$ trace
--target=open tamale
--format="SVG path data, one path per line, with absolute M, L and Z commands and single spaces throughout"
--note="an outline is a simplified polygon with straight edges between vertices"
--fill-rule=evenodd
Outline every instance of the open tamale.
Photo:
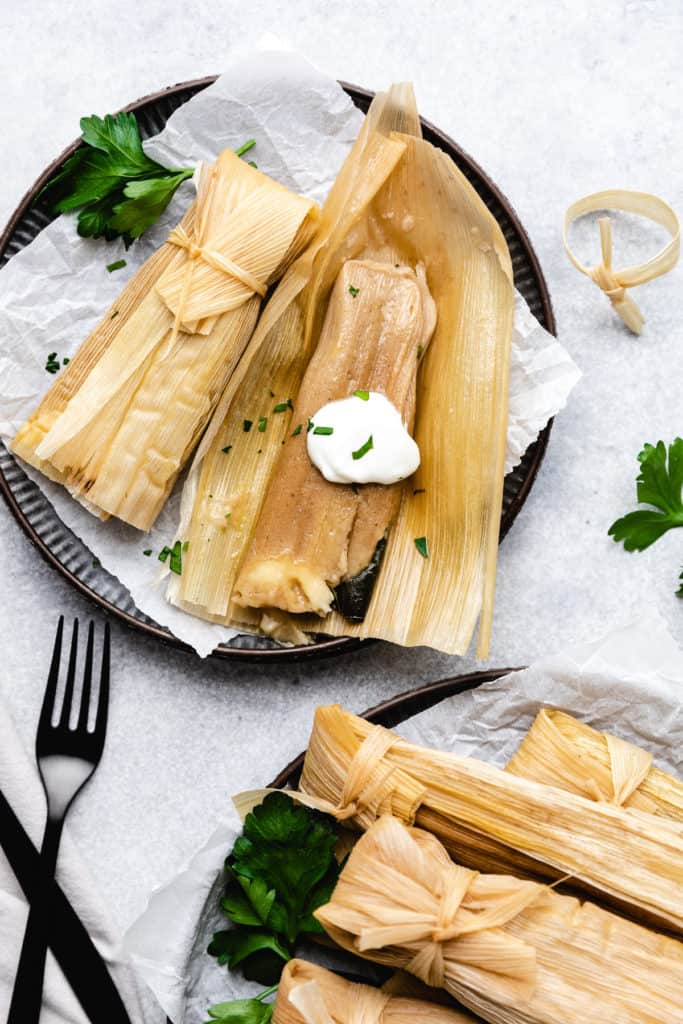
M 653 765 L 653 757 L 648 752 L 609 733 L 601 732 L 565 713 L 551 708 L 543 708 L 539 712 L 527 734 L 505 769 L 512 774 L 566 790 L 596 801 L 611 803 L 657 815 L 683 823 L 683 782 Z
M 274 1024 L 476 1024 L 476 1019 L 468 1013 L 419 998 L 394 995 L 367 985 L 352 983 L 323 968 L 296 958 L 285 966 L 280 980 L 272 1019 Z
M 329 902 L 314 913 L 332 939 L 344 948 L 372 960 L 408 971 L 430 985 L 443 988 L 490 1024 L 585 1024 L 598 1019 L 603 1024 L 679 1024 L 683 1006 L 683 945 L 589 903 L 559 894 L 548 887 L 509 876 L 482 874 L 453 863 L 436 837 L 386 816 L 375 823 L 357 843 L 343 869 Z
M 197 199 L 160 249 L 143 265 L 17 434 L 11 447 L 21 458 L 63 484 L 92 511 L 106 518 L 112 515 L 146 531 L 152 526 L 178 475 L 194 449 L 252 333 L 262 297 L 311 238 L 318 209 L 241 160 L 231 151 L 224 151 L 213 166 L 201 165 L 196 173 Z
M 478 869 L 509 872 L 537 879 L 571 878 L 571 884 L 617 906 L 638 919 L 652 920 L 673 931 L 683 932 L 683 826 L 664 818 L 594 801 L 514 775 L 474 759 L 419 747 L 334 705 L 318 708 L 299 786 L 315 805 L 354 827 L 366 830 L 381 813 L 390 813 L 409 825 L 415 823 L 436 834 L 457 861 Z
M 497 223 L 451 160 L 420 137 L 419 120 L 411 87 L 399 86 L 374 100 L 362 130 L 324 206 L 319 232 L 305 255 L 294 264 L 277 289 L 198 453 L 185 490 L 179 535 L 191 542 L 182 578 L 170 581 L 169 600 L 202 617 L 299 641 L 311 633 L 383 637 L 404 644 L 426 644 L 455 653 L 467 650 L 479 617 L 479 653 L 486 656 L 491 625 L 507 419 L 507 383 L 514 294 L 509 253 Z M 327 483 L 306 460 L 306 420 L 327 400 L 371 388 L 393 400 L 420 447 L 421 465 L 415 477 L 400 485 Z M 375 583 L 354 622 L 329 609 L 334 588 L 365 576 Z M 410 293 L 421 298 L 417 314 L 406 319 L 405 302 Z M 358 332 L 362 315 L 373 328 L 367 335 Z M 255 424 L 247 434 L 244 420 Z

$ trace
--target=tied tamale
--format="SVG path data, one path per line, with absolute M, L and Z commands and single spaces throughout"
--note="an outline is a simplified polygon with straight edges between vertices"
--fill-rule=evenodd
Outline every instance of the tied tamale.
M 429 1001 L 429 996 L 421 998 L 393 994 L 367 985 L 350 982 L 323 968 L 303 960 L 295 959 L 286 964 L 280 980 L 272 1018 L 274 1024 L 476 1024 L 476 1019 L 468 1013 Z
M 507 422 L 507 387 L 514 293 L 509 252 L 497 223 L 450 158 L 422 139 L 412 88 L 403 84 L 377 96 L 325 204 L 316 237 L 276 290 L 198 450 L 183 495 L 178 536 L 191 540 L 182 578 L 169 581 L 168 597 L 174 604 L 207 619 L 301 643 L 312 633 L 381 637 L 404 645 L 425 644 L 454 653 L 466 651 L 479 620 L 478 651 L 486 657 L 491 628 Z M 402 485 L 326 485 L 305 462 L 307 409 L 319 410 L 327 397 L 372 387 L 356 373 L 356 362 L 372 374 L 377 391 L 385 396 L 398 385 L 396 406 L 419 446 L 421 465 L 414 477 Z M 397 306 L 397 324 L 390 325 L 392 300 L 420 287 L 422 310 L 415 322 L 401 324 L 403 298 Z M 354 623 L 330 608 L 332 590 L 360 580 L 364 586 L 364 600 L 337 602 L 342 611 L 352 607 Z M 387 332 L 386 347 L 371 335 L 359 337 L 355 304 Z M 374 356 L 392 348 L 396 358 L 382 367 Z M 263 425 L 263 434 L 242 430 L 245 421 Z M 350 352 L 334 346 L 333 324 Z M 348 367 L 354 368 L 347 391 L 339 386 Z M 379 317 L 379 293 L 393 297 Z M 365 298 L 354 267 L 368 283 Z M 288 468 L 297 486 L 287 491 Z M 404 358 L 412 346 L 415 364 Z M 287 413 L 275 411 L 289 401 Z
M 594 800 L 610 803 L 657 815 L 683 823 L 683 782 L 653 765 L 653 757 L 645 750 L 608 733 L 603 733 L 559 710 L 545 708 L 540 710 L 529 731 L 506 767 L 512 774 L 566 790 Z
M 179 473 L 194 449 L 254 329 L 262 297 L 311 238 L 318 209 L 241 160 L 231 151 L 224 151 L 213 166 L 201 165 L 196 173 L 197 199 L 160 249 L 143 265 L 17 434 L 11 446 L 17 455 L 66 487 L 93 512 L 104 518 L 115 516 L 139 528 L 150 530 Z
M 443 988 L 490 1024 L 585 1024 L 598 1019 L 603 1024 L 679 1024 L 683 1005 L 683 945 L 589 903 L 556 893 L 552 888 L 509 876 L 482 874 L 453 863 L 436 837 L 385 815 L 355 844 L 328 903 L 314 913 L 332 939 L 344 948 L 369 959 L 410 972 L 428 984 Z
M 299 787 L 317 806 L 356 828 L 367 829 L 381 813 L 390 813 L 409 825 L 415 823 L 438 836 L 455 859 L 467 866 L 490 871 L 512 872 L 536 879 L 571 878 L 571 884 L 617 906 L 632 917 L 651 920 L 670 930 L 683 933 L 683 826 L 660 817 L 594 801 L 514 775 L 475 759 L 419 747 L 334 705 L 317 709 Z
M 304 428 L 282 451 L 269 486 L 254 535 L 235 584 L 234 599 L 239 606 L 277 608 L 286 612 L 328 614 L 334 599 L 333 588 L 342 581 L 358 576 L 368 565 L 398 511 L 403 484 L 351 486 L 329 483 L 312 463 L 306 449 L 306 432 Z M 399 411 L 410 430 L 414 418 L 418 352 L 426 347 L 434 327 L 434 306 L 424 283 L 412 269 L 367 261 L 349 260 L 344 264 L 335 283 L 318 345 L 305 373 L 293 411 L 292 422 L 307 425 L 321 405 L 347 397 L 360 388 L 385 394 Z

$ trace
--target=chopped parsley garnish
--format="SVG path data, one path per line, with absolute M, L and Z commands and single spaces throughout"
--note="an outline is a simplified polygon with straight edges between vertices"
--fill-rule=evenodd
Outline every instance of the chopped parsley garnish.
M 165 545 L 160 552 L 158 556 L 158 560 L 165 564 L 168 558 L 171 553 L 171 549 L 166 545 Z
M 358 295 L 359 291 L 359 288 L 355 287 L 352 285 L 350 285 L 348 290 L 352 297 L 354 298 Z
M 226 454 L 229 453 L 233 446 L 232 444 L 226 446 L 221 449 L 222 453 Z
M 364 401 L 369 401 L 369 391 L 367 390 L 358 389 L 353 392 L 354 396 Z
M 231 517 L 231 512 L 227 512 L 225 515 L 225 518 L 228 519 Z
M 121 259 L 111 263 L 106 266 L 107 271 L 110 273 L 119 269 L 121 269 L 127 265 L 127 261 L 125 259 Z
M 422 344 L 418 344 L 417 349 L 417 356 L 419 360 L 422 356 L 424 352 L 424 347 Z
M 62 359 L 62 365 L 66 366 L 67 365 L 70 363 L 70 358 L 66 357 Z
M 313 434 L 316 435 L 328 436 L 333 434 L 335 428 L 326 426 L 314 426 L 313 430 Z
M 143 555 L 147 557 L 151 556 L 152 552 L 152 549 L 146 549 L 143 551 Z
M 250 431 L 253 424 L 253 421 L 246 419 L 243 422 L 243 428 L 244 432 L 248 432 Z
M 182 557 L 181 552 L 182 548 L 180 540 L 177 540 L 174 544 L 170 552 L 170 560 L 169 565 L 170 571 L 178 575 L 182 575 Z
M 683 597 L 683 571 L 682 571 L 679 577 L 680 585 L 679 589 L 676 592 L 676 596 Z
M 236 148 L 235 153 L 239 158 L 245 154 L 253 148 L 256 144 L 256 140 L 252 138 L 243 144 L 237 149 Z
M 255 169 L 259 168 L 255 161 L 251 160 L 249 162 L 248 160 L 248 165 Z
M 312 430 L 314 425 L 312 420 L 308 419 L 307 429 L 307 433 L 311 431 Z
M 425 488 L 418 488 L 414 489 L 413 494 L 414 496 L 420 494 L 425 493 Z
M 352 456 L 353 460 L 358 460 L 364 457 L 368 452 L 374 448 L 373 437 L 371 434 L 364 444 L 357 450 L 352 452 Z
M 429 555 L 427 538 L 423 536 L 423 537 L 414 538 L 414 542 L 417 549 L 420 554 L 423 558 L 427 558 Z
M 266 429 L 267 421 L 267 417 L 261 415 L 258 422 L 258 432 L 264 433 Z
M 189 546 L 189 542 L 187 539 L 182 545 L 182 551 L 185 552 L 188 550 Z
M 285 402 L 277 403 L 273 410 L 274 413 L 283 413 L 287 411 L 287 409 L 293 410 L 293 404 L 290 398 Z
M 300 422 L 294 430 L 291 435 L 293 437 L 298 435 L 301 433 L 303 426 Z
M 48 353 L 45 369 L 48 373 L 54 374 L 58 372 L 61 367 L 61 365 L 56 352 Z
M 623 541 L 626 551 L 643 551 L 673 528 L 683 527 L 683 438 L 677 437 L 668 447 L 661 440 L 654 446 L 646 443 L 638 456 L 640 471 L 636 479 L 637 498 L 638 502 L 652 507 L 631 512 L 614 522 L 607 533 L 617 542 Z
M 92 563 L 92 568 L 95 569 L 101 568 L 101 563 L 99 560 L 95 559 Z

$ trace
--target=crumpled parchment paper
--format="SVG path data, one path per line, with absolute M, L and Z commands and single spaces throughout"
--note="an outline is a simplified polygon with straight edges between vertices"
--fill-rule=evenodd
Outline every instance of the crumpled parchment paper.
M 170 166 L 190 166 L 201 160 L 212 161 L 223 148 L 235 148 L 253 136 L 258 143 L 251 153 L 260 169 L 292 189 L 322 202 L 360 127 L 362 115 L 335 81 L 292 52 L 269 50 L 236 60 L 217 82 L 174 112 L 161 134 L 145 143 L 147 153 Z M 54 381 L 44 369 L 48 353 L 56 351 L 60 359 L 72 356 L 128 281 L 178 221 L 193 196 L 191 181 L 182 185 L 161 220 L 126 252 L 122 243 L 78 238 L 75 215 L 61 216 L 7 264 L 0 279 L 0 438 L 8 443 Z M 82 539 L 100 563 L 128 588 L 138 608 L 206 657 L 219 643 L 234 636 L 236 630 L 202 621 L 166 603 L 155 557 L 142 556 L 149 547 L 155 554 L 175 536 L 181 480 L 149 535 L 113 520 L 103 523 L 87 512 L 62 489 L 29 468 L 28 472 L 52 503 L 61 519 Z M 521 296 L 517 295 L 512 354 L 507 470 L 515 465 L 546 423 L 563 406 L 580 373 L 563 346 L 538 324 Z M 105 267 L 120 257 L 127 261 L 126 267 L 110 274 Z
M 648 611 L 638 619 L 605 636 L 575 646 L 526 668 L 451 698 L 401 724 L 394 731 L 416 743 L 474 757 L 503 766 L 520 743 L 538 710 L 544 705 L 561 708 L 597 728 L 614 733 L 651 751 L 658 766 L 680 776 L 683 772 L 683 655 L 657 613 Z M 231 808 L 226 820 L 178 876 L 152 895 L 147 909 L 125 934 L 124 949 L 174 1024 L 199 1024 L 207 1019 L 206 1009 L 217 1002 L 256 994 L 261 988 L 220 966 L 205 952 L 213 932 L 229 926 L 218 906 L 223 880 L 222 865 L 241 829 L 236 813 Z M 322 962 L 317 948 L 313 959 Z M 355 966 L 361 974 L 365 966 Z

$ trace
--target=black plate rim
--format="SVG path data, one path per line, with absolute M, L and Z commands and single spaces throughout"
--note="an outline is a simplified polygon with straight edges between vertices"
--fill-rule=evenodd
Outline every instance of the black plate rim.
M 153 637 L 176 650 L 194 654 L 192 647 L 175 637 L 165 628 L 149 621 L 142 621 L 110 601 L 92 588 L 62 563 L 26 517 L 4 474 L 0 471 L 0 491 L 12 515 L 46 562 L 65 578 L 84 596 L 105 612 L 144 635 Z M 511 221 L 529 263 L 539 291 L 546 329 L 553 334 L 557 332 L 549 290 L 537 256 L 526 231 L 510 202 L 474 159 L 446 134 L 422 117 L 421 124 L 442 149 L 464 162 L 489 190 Z M 221 645 L 215 648 L 209 657 L 225 660 L 246 660 L 252 662 L 299 662 L 353 651 L 375 644 L 376 640 L 345 637 L 324 638 L 309 646 L 260 649 L 230 647 Z M 63 163 L 82 143 L 77 138 L 44 170 L 23 196 L 0 235 L 0 257 L 4 253 L 17 226 L 41 189 Z M 511 502 L 501 526 L 500 541 L 505 537 L 527 498 L 544 457 L 553 423 L 552 418 L 539 435 L 533 446 L 534 456 L 520 487 Z M 137 99 L 121 109 L 134 112 L 147 105 L 187 90 L 199 92 L 216 81 L 218 75 L 210 75 L 166 87 Z M 374 96 L 373 92 L 342 80 L 339 84 L 357 105 L 368 104 Z

